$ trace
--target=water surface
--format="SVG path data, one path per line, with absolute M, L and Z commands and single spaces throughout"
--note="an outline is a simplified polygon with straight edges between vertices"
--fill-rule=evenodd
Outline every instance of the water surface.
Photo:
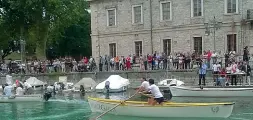
M 95 117 L 98 113 L 91 113 L 87 100 L 79 98 L 81 97 L 75 94 L 75 95 L 58 96 L 54 99 L 48 102 L 35 102 L 23 103 L 25 102 L 19 103 L 0 103 L 0 120 L 88 120 Z M 106 115 L 99 119 L 102 120 L 253 120 L 253 102 L 252 104 L 253 97 L 246 97 L 244 98 L 173 98 L 172 100 L 176 102 L 234 102 L 236 103 L 232 114 L 229 118 L 225 119 L 209 118 L 195 118 L 191 119 L 187 118 L 150 118 L 130 117 L 126 116 Z M 111 94 L 109 99 L 125 99 L 133 94 L 132 90 L 125 93 Z M 89 96 L 104 98 L 108 98 L 109 97 L 102 94 L 90 94 Z

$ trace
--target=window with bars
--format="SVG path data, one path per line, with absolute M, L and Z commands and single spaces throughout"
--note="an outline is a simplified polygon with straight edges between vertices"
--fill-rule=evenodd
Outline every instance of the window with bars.
M 135 55 L 138 57 L 142 55 L 142 41 L 136 41 L 135 44 Z
M 108 9 L 107 12 L 107 25 L 110 26 L 115 26 L 116 24 L 116 9 Z
M 161 2 L 160 5 L 161 12 L 160 10 L 161 14 L 160 12 L 161 16 L 161 20 L 171 20 L 171 2 Z
M 227 13 L 237 13 L 237 9 L 239 8 L 237 8 L 238 4 L 237 6 L 238 2 L 238 0 L 226 0 L 226 8 L 227 6 L 226 10 L 227 8 Z
M 202 14 L 203 9 L 202 6 L 203 2 L 202 4 L 203 0 L 192 0 L 193 4 L 192 2 L 193 7 L 192 5 L 193 15 L 193 17 L 202 16 L 203 12 Z
M 199 54 L 200 56 L 202 53 L 203 48 L 202 43 L 202 37 L 194 37 L 194 48 L 195 52 Z
M 166 55 L 170 55 L 172 49 L 171 44 L 172 46 L 172 42 L 171 39 L 164 39 L 163 42 L 163 51 Z
M 142 23 L 143 21 L 142 8 L 142 6 L 140 5 L 137 5 L 133 6 L 133 23 Z
M 110 53 L 108 54 L 112 57 L 116 57 L 116 43 L 113 43 L 109 44 L 109 51 Z
M 232 51 L 236 51 L 236 45 L 237 47 L 236 43 L 236 39 L 237 35 L 235 34 L 231 34 L 227 35 L 227 48 L 228 52 Z

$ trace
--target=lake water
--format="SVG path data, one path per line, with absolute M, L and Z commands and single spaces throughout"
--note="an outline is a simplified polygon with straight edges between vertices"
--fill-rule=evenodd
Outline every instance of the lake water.
M 91 113 L 88 102 L 85 100 L 81 99 L 79 95 L 67 95 L 67 97 L 58 96 L 54 99 L 48 102 L 43 102 L 37 103 L 39 102 L 19 103 L 0 103 L 0 120 L 88 120 L 94 117 L 99 114 Z M 187 118 L 151 118 L 129 117 L 126 116 L 106 115 L 99 119 L 102 120 L 253 120 L 253 97 L 249 97 L 245 98 L 173 98 L 172 100 L 175 102 L 234 102 L 236 103 L 232 114 L 229 118 L 225 119 L 207 118 L 206 119 L 200 118 L 201 119 L 195 118 L 191 119 Z M 125 93 L 111 94 L 109 99 L 124 99 L 128 97 L 134 93 L 131 91 Z M 86 95 L 96 97 L 105 98 L 106 96 L 99 94 Z

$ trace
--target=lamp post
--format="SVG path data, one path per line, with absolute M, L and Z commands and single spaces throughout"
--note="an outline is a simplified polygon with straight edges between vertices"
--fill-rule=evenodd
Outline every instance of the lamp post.
M 205 33 L 208 37 L 212 31 L 213 32 L 213 36 L 214 42 L 213 40 L 214 48 L 215 52 L 216 50 L 216 32 L 219 28 L 220 30 L 220 28 L 222 24 L 222 22 L 217 21 L 215 17 L 215 15 L 213 19 L 208 22 L 210 23 L 204 23 L 206 31 L 205 32 Z
M 82 49 L 81 51 L 81 46 L 77 46 L 79 47 L 79 58 L 81 61 L 81 55 L 82 57 L 81 53 Z
M 0 57 L 0 62 L 3 63 L 3 61 L 2 57 L 3 53 L 2 47 L 1 47 L 0 51 L 0 55 L 1 59 Z
M 23 68 L 23 63 L 26 61 L 24 60 L 25 54 L 25 46 L 26 42 L 25 41 L 21 39 L 20 42 L 20 46 L 21 52 L 20 50 L 21 56 L 21 68 Z

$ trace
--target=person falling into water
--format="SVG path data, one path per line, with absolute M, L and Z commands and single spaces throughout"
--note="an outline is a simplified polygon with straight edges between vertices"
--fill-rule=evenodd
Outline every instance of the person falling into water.
M 85 90 L 83 85 L 80 85 L 80 93 L 81 97 L 85 96 Z
M 159 87 L 154 84 L 154 80 L 153 79 L 149 79 L 149 82 L 150 86 L 148 87 L 148 91 L 143 92 L 146 93 L 151 92 L 152 96 L 151 99 L 151 103 L 149 104 L 153 105 L 156 105 L 157 103 L 161 105 L 162 105 L 163 101 L 164 103 L 164 98 L 162 93 L 160 91 Z

